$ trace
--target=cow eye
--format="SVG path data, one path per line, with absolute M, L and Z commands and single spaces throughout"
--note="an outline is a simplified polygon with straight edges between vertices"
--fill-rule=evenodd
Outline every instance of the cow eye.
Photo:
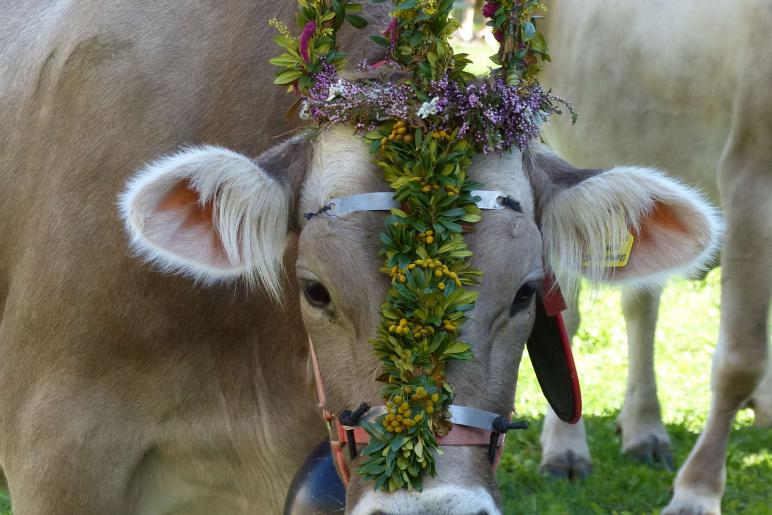
M 310 304 L 316 307 L 323 308 L 329 305 L 331 301 L 330 293 L 322 284 L 316 281 L 308 281 L 303 284 L 302 288 L 305 297 Z
M 510 315 L 513 316 L 518 312 L 530 305 L 530 301 L 536 292 L 536 285 L 531 283 L 524 283 L 517 292 L 512 303 L 510 311 Z

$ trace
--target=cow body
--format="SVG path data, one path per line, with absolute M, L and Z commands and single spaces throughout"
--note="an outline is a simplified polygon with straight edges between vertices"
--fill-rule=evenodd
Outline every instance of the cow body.
M 722 254 L 722 308 L 721 333 L 713 370 L 714 403 L 706 430 L 678 477 L 674 501 L 669 509 L 676 513 L 718 513 L 724 478 L 724 452 L 731 422 L 737 410 L 751 395 L 758 424 L 772 423 L 772 376 L 761 382 L 767 357 L 770 296 L 772 292 L 772 252 L 768 222 L 772 217 L 772 99 L 768 90 L 772 79 L 772 59 L 768 51 L 772 26 L 772 3 L 763 0 L 719 1 L 707 6 L 697 1 L 620 2 L 610 9 L 603 1 L 561 1 L 548 4 L 546 30 L 553 60 L 545 72 L 545 83 L 573 102 L 580 116 L 576 128 L 559 120 L 545 131 L 550 144 L 568 159 L 589 167 L 620 160 L 651 165 L 674 174 L 720 200 L 727 219 L 726 238 Z M 653 343 L 660 289 L 644 292 L 625 291 L 622 302 L 627 323 L 631 359 L 627 392 L 619 423 L 623 433 L 623 451 L 648 460 L 670 460 L 670 442 L 660 417 L 653 371 Z M 590 459 L 581 427 L 568 428 L 549 415 L 543 437 L 545 469 L 572 474 L 584 471 Z
M 290 20 L 296 3 L 242 0 L 230 2 L 13 2 L 5 7 L 0 29 L 0 194 L 0 286 L 0 468 L 6 470 L 15 513 L 222 513 L 253 513 L 256 505 L 277 512 L 293 473 L 306 453 L 326 435 L 318 420 L 303 331 L 298 322 L 296 294 L 280 305 L 236 285 L 199 289 L 184 279 L 160 276 L 130 257 L 115 201 L 128 176 L 144 160 L 185 145 L 207 141 L 257 155 L 290 128 L 284 115 L 293 98 L 272 84 L 273 71 L 266 61 L 274 53 L 269 17 Z M 291 247 L 286 260 L 294 261 Z

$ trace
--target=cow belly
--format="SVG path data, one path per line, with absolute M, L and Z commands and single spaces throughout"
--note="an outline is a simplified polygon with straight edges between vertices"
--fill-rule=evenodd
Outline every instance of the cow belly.
M 563 0 L 550 11 L 547 29 L 553 60 L 546 68 L 545 81 L 556 93 L 570 99 L 580 116 L 574 128 L 564 118 L 546 129 L 547 139 L 557 150 L 579 165 L 607 167 L 619 162 L 655 166 L 682 178 L 717 199 L 716 172 L 732 123 L 732 111 L 741 70 L 737 55 L 741 53 L 743 25 L 736 2 L 716 1 L 707 10 L 700 1 L 617 2 L 612 10 L 601 0 Z

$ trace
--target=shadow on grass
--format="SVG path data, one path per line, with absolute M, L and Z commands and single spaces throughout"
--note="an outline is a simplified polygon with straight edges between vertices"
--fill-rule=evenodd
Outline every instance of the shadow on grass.
M 593 458 L 593 473 L 587 480 L 572 483 L 544 478 L 539 473 L 540 449 L 538 441 L 541 424 L 541 419 L 530 419 L 531 429 L 510 433 L 498 473 L 498 478 L 502 494 L 504 514 L 509 515 L 657 514 L 669 501 L 675 472 L 650 468 L 620 456 L 620 438 L 616 433 L 616 416 L 586 416 L 590 447 Z M 772 514 L 772 491 L 769 487 L 769 480 L 772 476 L 772 431 L 750 427 L 743 427 L 733 432 L 729 447 L 727 487 L 722 506 L 725 514 Z M 677 424 L 670 424 L 667 428 L 673 442 L 676 465 L 682 464 L 698 435 Z M 0 491 L 0 515 L 10 515 L 10 505 L 6 495 Z
M 539 433 L 541 428 L 541 419 L 530 420 L 532 429 L 508 434 L 506 449 L 498 473 L 498 478 L 502 494 L 504 513 L 508 515 L 531 514 L 549 515 L 556 514 L 656 514 L 669 502 L 675 473 L 662 469 L 653 469 L 623 457 L 620 453 L 620 436 L 616 434 L 616 415 L 586 417 L 590 449 L 593 457 L 593 473 L 587 480 L 572 483 L 542 477 L 538 470 L 540 459 Z M 724 513 L 772 514 L 772 491 L 769 487 L 769 480 L 772 476 L 772 431 L 750 427 L 744 427 L 732 432 L 729 449 L 727 487 L 722 506 Z M 677 424 L 667 426 L 674 448 L 676 467 L 684 462 L 698 435 Z

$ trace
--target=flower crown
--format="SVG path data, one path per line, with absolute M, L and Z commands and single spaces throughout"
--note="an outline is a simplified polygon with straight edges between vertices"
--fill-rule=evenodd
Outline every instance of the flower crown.
M 345 22 L 362 29 L 368 24 L 359 14 L 364 6 L 347 0 L 298 0 L 297 24 L 303 30 L 298 38 L 284 24 L 274 19 L 268 22 L 280 32 L 274 41 L 286 51 L 269 62 L 281 68 L 274 81 L 300 96 L 294 107 L 300 117 L 318 125 L 350 124 L 370 143 L 374 161 L 383 172 L 403 209 L 392 209 L 381 235 L 384 272 L 391 282 L 377 335 L 370 343 L 383 366 L 382 392 L 387 412 L 371 422 L 360 423 L 370 436 L 358 473 L 375 482 L 375 488 L 390 491 L 402 488 L 421 490 L 423 473 L 435 474 L 435 454 L 440 450 L 436 438 L 449 432 L 453 391 L 444 374 L 448 360 L 469 360 L 473 356 L 469 345 L 458 338 L 459 330 L 474 306 L 478 294 L 465 288 L 476 283 L 481 272 L 472 267 L 472 255 L 462 234 L 482 218 L 472 190 L 480 187 L 467 177 L 474 154 L 527 148 L 529 141 L 539 135 L 541 125 L 567 103 L 542 89 L 535 76 L 549 56 L 544 38 L 536 26 L 537 12 L 544 9 L 541 0 L 489 0 L 482 10 L 501 48 L 491 59 L 499 66 L 479 82 L 466 70 L 467 54 L 455 54 L 448 40 L 459 24 L 450 17 L 454 0 L 395 0 L 390 25 L 371 39 L 386 50 L 386 59 L 375 64 L 363 63 L 358 68 L 377 76 L 381 70 L 400 71 L 402 78 L 345 80 L 339 74 L 346 56 L 337 48 L 336 35 Z

